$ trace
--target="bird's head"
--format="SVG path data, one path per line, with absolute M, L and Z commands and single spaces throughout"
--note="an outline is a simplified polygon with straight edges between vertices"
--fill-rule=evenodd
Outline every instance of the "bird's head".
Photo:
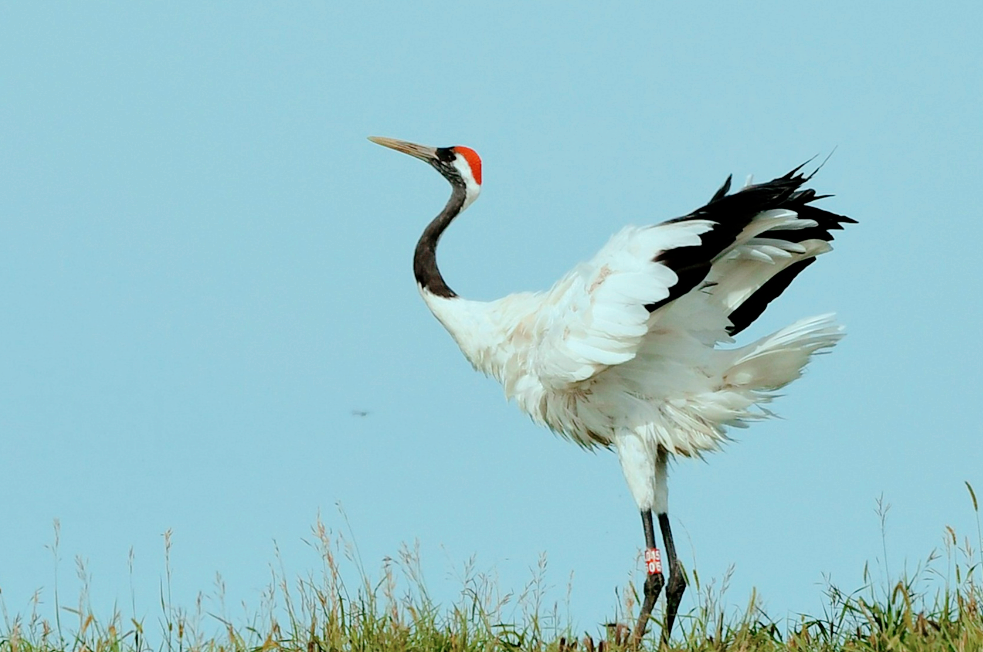
M 369 137 L 370 141 L 412 156 L 428 163 L 432 166 L 453 185 L 463 188 L 465 192 L 465 201 L 462 210 L 472 203 L 479 195 L 481 188 L 481 159 L 475 151 L 465 146 L 441 147 L 435 148 L 384 137 Z

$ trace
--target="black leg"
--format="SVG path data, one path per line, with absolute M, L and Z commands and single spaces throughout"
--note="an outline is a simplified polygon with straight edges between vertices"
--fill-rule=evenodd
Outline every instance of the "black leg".
M 652 510 L 646 510 L 641 513 L 646 542 L 647 577 L 644 586 L 644 596 L 641 611 L 631 637 L 631 649 L 639 646 L 655 604 L 663 587 L 664 580 L 661 570 L 661 563 L 655 562 L 654 568 L 655 572 L 650 571 L 648 560 L 649 551 L 654 551 L 657 556 L 653 521 Z
M 681 565 L 677 557 L 667 513 L 658 514 L 659 523 L 663 540 L 666 550 L 669 573 L 669 577 L 666 589 L 666 610 L 665 623 L 662 634 L 662 643 L 667 645 L 677 613 L 681 599 L 686 587 L 686 582 Z

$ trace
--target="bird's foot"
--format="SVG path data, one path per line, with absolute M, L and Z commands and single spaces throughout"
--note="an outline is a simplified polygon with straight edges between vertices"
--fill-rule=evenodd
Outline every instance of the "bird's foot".
M 671 570 L 671 574 L 666 587 L 666 616 L 665 623 L 662 635 L 662 645 L 666 647 L 675 620 L 680 602 L 687 585 L 684 573 L 681 565 L 677 562 Z
M 581 642 L 574 639 L 569 641 L 565 638 L 560 638 L 559 652 L 578 652 L 582 650 L 586 652 L 610 652 L 616 650 L 624 650 L 630 631 L 629 627 L 623 623 L 607 623 L 606 628 L 606 639 L 600 641 L 595 645 L 594 639 L 590 635 L 586 635 Z
M 634 630 L 631 634 L 628 647 L 631 649 L 638 649 L 645 632 L 656 602 L 663 587 L 664 583 L 664 577 L 661 572 L 655 572 L 647 575 L 644 586 L 643 601 L 638 619 Z

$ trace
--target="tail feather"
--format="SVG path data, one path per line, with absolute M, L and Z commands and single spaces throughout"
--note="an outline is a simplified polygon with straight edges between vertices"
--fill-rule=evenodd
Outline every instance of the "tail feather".
M 813 354 L 825 352 L 833 347 L 845 334 L 844 328 L 835 322 L 835 314 L 826 314 L 804 319 L 736 351 L 739 355 L 732 366 L 724 375 L 724 382 L 731 387 L 765 393 L 774 392 L 801 376 L 803 369 Z

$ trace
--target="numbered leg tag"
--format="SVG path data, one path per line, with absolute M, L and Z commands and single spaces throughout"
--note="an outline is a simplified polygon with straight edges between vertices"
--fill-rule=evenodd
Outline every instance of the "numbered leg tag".
M 662 574 L 662 566 L 660 554 L 658 548 L 645 549 L 644 557 L 647 574 L 651 575 Z

